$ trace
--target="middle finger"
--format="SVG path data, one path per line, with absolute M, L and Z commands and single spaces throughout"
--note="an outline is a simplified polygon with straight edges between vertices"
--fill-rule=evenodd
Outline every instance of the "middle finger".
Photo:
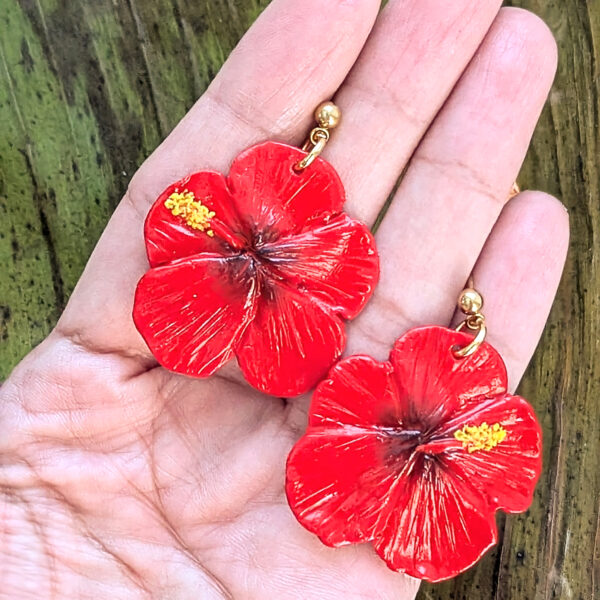
M 372 224 L 416 146 L 486 35 L 500 7 L 501 0 L 392 0 L 381 14 L 358 60 L 336 96 L 336 101 L 344 111 L 343 124 L 333 137 L 324 156 L 332 162 L 340 174 L 347 191 L 347 211 L 367 224 Z

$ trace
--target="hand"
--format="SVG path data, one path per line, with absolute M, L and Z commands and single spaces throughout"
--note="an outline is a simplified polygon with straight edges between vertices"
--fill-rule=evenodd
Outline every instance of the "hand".
M 311 126 L 313 108 L 334 94 L 345 115 L 325 154 L 339 172 L 348 192 L 347 212 L 372 226 L 406 164 L 411 163 L 376 236 L 382 260 L 382 280 L 365 312 L 349 327 L 349 352 L 363 352 L 384 360 L 395 338 L 414 325 L 450 324 L 457 296 L 471 273 L 485 296 L 489 338 L 506 359 L 513 388 L 518 383 L 541 334 L 564 263 L 568 234 L 567 214 L 557 200 L 537 192 L 524 192 L 506 204 L 553 77 L 557 53 L 550 33 L 535 16 L 513 8 L 499 11 L 500 0 L 392 0 L 376 21 L 379 0 L 274 0 L 233 54 L 205 95 L 141 168 L 111 220 L 53 334 L 19 365 L 0 391 L 0 599 L 90 598 L 315 599 L 409 599 L 415 595 L 419 582 L 388 570 L 368 545 L 331 550 L 295 522 L 283 494 L 285 456 L 304 428 L 308 399 L 286 400 L 265 397 L 244 385 L 232 363 L 211 379 L 199 380 L 173 375 L 158 367 L 134 327 L 131 314 L 135 284 L 147 268 L 142 232 L 145 213 L 158 194 L 170 183 L 191 172 L 209 168 L 226 172 L 233 157 L 247 146 L 270 137 L 300 145 Z

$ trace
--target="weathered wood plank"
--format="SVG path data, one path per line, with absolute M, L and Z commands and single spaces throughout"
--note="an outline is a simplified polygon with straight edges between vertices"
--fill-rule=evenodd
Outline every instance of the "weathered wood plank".
M 50 330 L 70 293 L 98 236 L 136 168 L 201 94 L 241 35 L 269 1 L 265 0 L 206 0 L 190 3 L 180 0 L 0 0 L 0 261 L 0 377 L 5 376 L 17 361 Z M 530 9 L 546 19 L 556 35 L 561 57 L 557 81 L 520 178 L 525 187 L 544 189 L 562 198 L 571 213 L 573 236 L 567 271 L 546 334 L 521 388 L 524 395 L 534 400 L 545 429 L 545 469 L 532 509 L 525 515 L 499 519 L 503 543 L 472 571 L 444 585 L 422 587 L 420 600 L 540 600 L 548 598 L 586 600 L 600 597 L 600 467 L 600 361 L 596 359 L 600 334 L 600 178 L 599 174 L 600 0 L 519 0 L 512 3 Z

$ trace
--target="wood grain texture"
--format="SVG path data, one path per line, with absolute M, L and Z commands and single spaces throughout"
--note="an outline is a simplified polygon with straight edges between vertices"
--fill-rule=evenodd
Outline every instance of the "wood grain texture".
M 121 0 L 0 0 L 0 313 L 0 377 L 5 377 L 20 358 L 47 334 L 63 308 L 112 210 L 122 195 L 132 173 L 200 95 L 235 44 L 266 4 L 268 0 Z M 546 333 L 520 391 L 534 402 L 545 428 L 545 470 L 532 508 L 526 515 L 499 519 L 503 542 L 474 569 L 453 582 L 421 588 L 420 600 L 534 600 L 551 599 L 600 600 L 600 361 L 596 357 L 600 343 L 600 171 L 599 166 L 600 0 L 521 0 L 512 4 L 531 9 L 550 23 L 561 49 L 558 77 L 520 179 L 524 187 L 544 189 L 562 198 L 571 213 L 572 245 L 566 272 Z

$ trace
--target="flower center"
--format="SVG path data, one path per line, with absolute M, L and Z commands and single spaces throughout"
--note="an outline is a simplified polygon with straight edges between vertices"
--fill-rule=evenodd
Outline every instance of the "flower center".
M 478 451 L 490 451 L 505 440 L 507 436 L 507 431 L 498 422 L 490 426 L 485 422 L 480 425 L 465 425 L 461 430 L 457 430 L 454 434 L 455 439 L 462 442 L 463 448 L 470 453 Z
M 196 199 L 194 193 L 186 189 L 181 192 L 176 189 L 165 202 L 165 207 L 170 210 L 173 215 L 182 219 L 190 228 L 205 232 L 209 237 L 213 237 L 214 233 L 210 226 L 211 219 L 215 216 L 215 212 L 211 210 L 200 201 Z

